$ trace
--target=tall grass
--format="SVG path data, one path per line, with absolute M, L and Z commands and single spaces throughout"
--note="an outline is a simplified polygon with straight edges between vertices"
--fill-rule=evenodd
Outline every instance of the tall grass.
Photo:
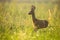
M 57 4 L 47 3 L 48 4 L 44 3 L 18 3 L 12 2 L 10 3 L 6 2 L 6 4 L 5 2 L 3 6 L 3 3 L 0 3 L 0 40 L 60 40 L 59 36 L 60 38 L 60 22 L 59 19 L 60 21 L 59 17 L 60 17 L 58 14 L 60 13 L 57 8 L 58 8 L 58 5 Z M 36 6 L 35 15 L 37 19 L 43 19 L 44 21 L 44 19 L 49 21 L 49 26 L 48 27 L 43 29 L 39 29 L 38 32 L 32 32 L 33 30 L 33 26 L 34 26 L 30 15 L 28 15 L 28 13 L 30 10 L 32 4 Z M 49 12 L 49 10 L 50 10 L 50 11 Z M 49 15 L 50 15 L 50 16 L 49 17 Z M 50 18 L 52 19 L 49 19 Z

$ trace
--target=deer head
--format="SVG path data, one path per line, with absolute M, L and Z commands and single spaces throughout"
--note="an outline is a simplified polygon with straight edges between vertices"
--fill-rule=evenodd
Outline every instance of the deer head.
M 31 7 L 31 12 L 30 10 L 29 15 L 34 13 L 35 9 L 35 6 L 33 4 Z

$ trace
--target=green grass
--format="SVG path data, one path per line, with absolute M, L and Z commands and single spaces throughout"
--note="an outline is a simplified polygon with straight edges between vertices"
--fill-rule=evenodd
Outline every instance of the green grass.
M 47 3 L 42 3 L 44 2 L 40 3 L 15 3 L 11 2 L 13 3 L 4 3 L 4 6 L 1 2 L 0 5 L 0 40 L 60 40 L 59 36 L 60 38 L 60 19 L 59 16 L 60 18 L 59 14 L 60 16 L 59 12 L 60 13 L 58 9 L 57 10 L 58 6 L 57 4 Z M 32 32 L 33 30 L 33 23 L 30 15 L 28 15 L 28 13 L 30 10 L 32 4 L 36 6 L 35 14 L 37 19 L 44 19 L 49 21 L 49 26 L 48 27 L 43 29 L 39 29 L 37 33 L 36 32 Z M 49 11 L 48 13 L 49 8 L 51 11 L 51 20 L 48 20 L 49 16 Z M 55 13 L 54 11 L 55 9 Z

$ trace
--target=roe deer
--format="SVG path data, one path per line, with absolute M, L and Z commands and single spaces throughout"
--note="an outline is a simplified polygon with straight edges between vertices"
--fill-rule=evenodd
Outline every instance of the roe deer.
M 36 7 L 33 5 L 32 4 L 31 10 L 28 14 L 32 16 L 33 23 L 35 27 L 34 26 L 34 31 L 36 31 L 41 28 L 46 28 L 48 25 L 48 21 L 46 20 L 40 20 L 35 17 L 35 11 Z

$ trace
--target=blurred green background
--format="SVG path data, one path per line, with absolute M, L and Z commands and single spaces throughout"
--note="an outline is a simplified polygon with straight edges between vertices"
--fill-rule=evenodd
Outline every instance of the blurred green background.
M 59 4 L 60 1 L 59 0 L 55 1 L 57 0 L 49 0 L 51 1 L 47 0 L 46 1 L 44 0 L 40 1 L 42 0 L 31 0 L 29 1 L 25 0 L 27 1 L 21 0 L 23 1 L 19 0 L 20 1 L 15 0 L 9 1 L 11 0 L 4 0 L 6 1 L 2 0 L 4 1 L 1 0 L 0 3 L 0 40 L 60 40 L 60 7 L 59 9 L 60 5 L 59 6 L 60 2 Z M 28 14 L 31 8 L 31 5 L 35 5 L 36 6 L 35 15 L 37 19 L 39 19 L 48 20 L 49 22 L 49 26 L 48 27 L 43 29 L 39 29 L 37 33 L 35 32 L 32 33 L 33 29 L 33 25 L 34 27 L 31 16 L 29 15 Z

